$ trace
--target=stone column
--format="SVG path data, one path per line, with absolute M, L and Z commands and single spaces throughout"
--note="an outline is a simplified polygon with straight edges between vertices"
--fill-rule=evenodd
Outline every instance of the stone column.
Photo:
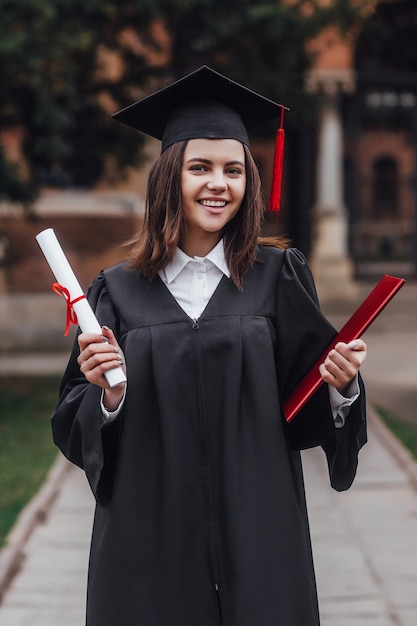
M 320 299 L 324 300 L 351 301 L 357 297 L 357 286 L 353 277 L 353 264 L 348 252 L 348 227 L 347 212 L 344 202 L 343 161 L 343 131 L 339 104 L 340 92 L 350 90 L 353 82 L 352 74 L 345 71 L 316 71 L 310 74 L 307 87 L 313 91 L 320 92 L 324 98 L 320 117 L 318 147 L 316 203 L 313 209 L 313 233 L 312 252 L 310 261 Z

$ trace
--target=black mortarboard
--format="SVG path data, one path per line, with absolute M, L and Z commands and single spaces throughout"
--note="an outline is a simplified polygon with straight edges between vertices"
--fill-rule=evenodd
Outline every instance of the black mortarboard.
M 206 66 L 202 67 L 151 95 L 121 110 L 113 115 L 114 119 L 156 138 L 162 140 L 162 152 L 170 145 L 184 139 L 201 138 L 234 138 L 248 145 L 247 131 L 281 115 L 282 106 L 239 84 Z
M 283 111 L 285 107 L 268 99 L 206 66 L 202 66 L 186 76 L 149 96 L 115 113 L 112 118 L 162 141 L 162 153 L 171 145 L 180 141 L 199 138 L 220 139 L 235 139 L 248 146 L 248 131 L 280 116 L 282 128 Z

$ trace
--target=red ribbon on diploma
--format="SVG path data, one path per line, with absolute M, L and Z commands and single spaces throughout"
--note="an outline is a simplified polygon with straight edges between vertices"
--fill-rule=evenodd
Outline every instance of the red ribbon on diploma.
M 64 336 L 67 336 L 69 332 L 70 324 L 77 325 L 78 321 L 76 313 L 73 309 L 73 305 L 79 301 L 85 298 L 84 294 L 72 300 L 68 289 L 56 281 L 52 286 L 53 291 L 66 300 L 67 307 L 66 308 L 66 324 Z

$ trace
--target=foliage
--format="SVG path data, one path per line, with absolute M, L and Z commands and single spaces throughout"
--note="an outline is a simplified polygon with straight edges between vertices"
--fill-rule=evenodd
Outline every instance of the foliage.
M 417 6 L 415 0 L 392 0 L 380 3 L 370 19 L 366 21 L 359 40 L 356 52 L 358 66 L 362 72 L 371 76 L 376 72 L 382 72 L 393 75 L 397 80 L 402 75 L 408 75 L 410 81 L 413 81 L 417 67 L 417 48 L 415 44 L 417 17 Z
M 330 21 L 337 21 L 346 29 L 357 19 L 349 0 L 334 0 L 334 7 L 320 8 L 322 3 L 312 0 L 221 0 L 55 0 L 0 0 L 1 15 L 0 28 L 0 131 L 24 128 L 22 149 L 25 167 L 20 170 L 0 157 L 0 196 L 19 202 L 29 202 L 40 185 L 90 187 L 104 175 L 119 177 L 126 166 L 139 164 L 143 143 L 142 136 L 113 123 L 109 114 L 158 86 L 182 75 L 202 64 L 207 64 L 291 107 L 293 123 L 302 120 L 301 111 L 311 111 L 312 99 L 303 92 L 303 74 L 308 65 L 304 43 Z
M 182 76 L 202 65 L 206 64 L 276 101 L 281 102 L 290 107 L 292 113 L 287 123 L 297 124 L 310 117 L 316 101 L 304 91 L 304 75 L 310 64 L 305 44 L 331 23 L 345 32 L 357 25 L 362 18 L 361 12 L 351 0 L 333 0 L 329 4 L 318 0 L 224 0 L 218 3 L 211 0 L 148 0 L 148 5 L 154 19 L 159 19 L 165 24 L 171 43 L 171 54 L 163 70 L 164 79 Z
M 127 21 L 127 15 L 118 9 L 116 2 L 67 0 L 22 0 L 18 3 L 2 0 L 0 28 L 0 91 L 1 95 L 0 129 L 24 128 L 23 152 L 30 171 L 29 182 L 35 184 L 86 187 L 97 181 L 103 172 L 107 155 L 112 155 L 116 169 L 138 161 L 138 146 L 140 138 L 119 128 L 111 120 L 109 112 L 130 102 L 129 83 L 124 72 L 114 76 L 106 72 L 104 48 L 110 52 L 116 48 L 122 59 L 127 58 L 130 72 L 136 71 L 135 84 L 140 87 L 146 75 L 140 54 L 135 56 L 133 69 L 133 56 L 127 45 L 116 44 Z
M 58 380 L 54 378 L 0 378 L 0 547 L 14 523 L 17 516 L 41 485 L 57 453 L 57 449 L 53 446 L 49 418 L 57 398 Z
M 36 196 L 36 192 L 34 186 L 22 178 L 20 172 L 20 168 L 18 164 L 10 161 L 5 156 L 3 151 L 0 145 L 0 202 L 3 200 L 7 200 L 21 204 L 24 206 L 29 206 L 34 200 Z

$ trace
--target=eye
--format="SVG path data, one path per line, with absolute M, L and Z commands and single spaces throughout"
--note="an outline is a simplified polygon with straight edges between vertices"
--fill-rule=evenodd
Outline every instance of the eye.
M 191 171 L 198 172 L 203 172 L 207 171 L 208 167 L 204 164 L 194 164 L 189 167 L 190 172 Z
M 227 175 L 238 176 L 242 174 L 243 174 L 243 172 L 241 168 L 237 167 L 230 167 L 225 171 Z

